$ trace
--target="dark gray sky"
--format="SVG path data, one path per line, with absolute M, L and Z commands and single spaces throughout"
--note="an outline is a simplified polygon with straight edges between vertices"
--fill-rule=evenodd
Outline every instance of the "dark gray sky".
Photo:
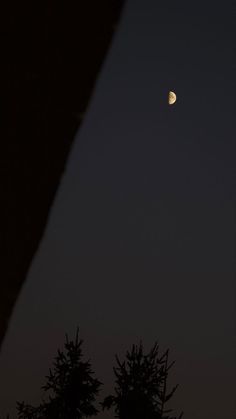
M 41 386 L 57 348 L 63 345 L 65 331 L 73 338 L 78 323 L 84 340 L 84 351 L 91 359 L 96 373 L 106 384 L 105 389 L 110 390 L 113 377 L 112 369 L 115 353 L 122 355 L 131 344 L 142 338 L 147 350 L 157 338 L 162 351 L 170 347 L 170 357 L 177 360 L 172 375 L 172 381 L 181 384 L 171 405 L 178 410 L 184 410 L 186 419 L 234 419 L 236 411 L 234 405 L 236 377 L 235 350 L 235 113 L 235 6 L 233 1 L 162 2 L 155 0 L 129 0 L 119 29 L 98 81 L 89 109 L 70 156 L 42 243 L 29 272 L 28 279 L 17 305 L 0 359 L 0 414 L 9 411 L 17 399 L 35 403 L 39 401 Z M 167 106 L 168 90 L 175 90 L 178 99 L 175 106 Z

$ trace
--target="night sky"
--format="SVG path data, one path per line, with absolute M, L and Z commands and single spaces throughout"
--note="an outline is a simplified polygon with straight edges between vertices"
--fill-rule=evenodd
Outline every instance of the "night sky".
M 122 357 L 131 344 L 142 339 L 146 350 L 158 339 L 161 351 L 170 348 L 170 358 L 177 360 L 169 382 L 180 385 L 171 403 L 177 412 L 184 410 L 186 419 L 233 419 L 236 413 L 235 402 L 236 367 L 235 356 L 235 141 L 236 136 L 235 119 L 235 28 L 236 8 L 233 1 L 185 1 L 129 0 L 113 43 L 99 77 L 89 108 L 70 155 L 41 245 L 32 264 L 27 280 L 17 304 L 0 358 L 0 415 L 14 409 L 16 399 L 38 404 L 41 394 L 40 389 L 57 348 L 63 345 L 66 331 L 72 339 L 78 324 L 83 339 L 85 356 L 89 358 L 106 391 L 112 390 L 114 357 L 116 352 Z M 176 91 L 177 103 L 169 107 L 168 90 Z

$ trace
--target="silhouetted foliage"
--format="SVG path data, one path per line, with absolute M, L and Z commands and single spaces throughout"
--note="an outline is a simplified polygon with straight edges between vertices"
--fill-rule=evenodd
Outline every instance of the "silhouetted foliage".
M 167 392 L 167 380 L 169 371 L 175 362 L 168 363 L 169 349 L 159 356 L 159 347 L 156 342 L 148 354 L 144 354 L 142 342 L 138 345 L 132 345 L 131 351 L 127 351 L 123 363 L 116 354 L 117 365 L 113 369 L 116 377 L 115 394 L 107 396 L 100 404 L 104 410 L 113 407 L 117 418 L 122 419 L 178 419 L 172 415 L 172 409 L 166 409 L 166 405 L 175 393 L 177 385 Z M 46 383 L 42 388 L 48 397 L 39 406 L 35 407 L 24 402 L 17 402 L 18 419 L 83 419 L 95 415 L 99 412 L 94 405 L 102 382 L 93 377 L 90 361 L 83 362 L 81 346 L 83 341 L 78 339 L 79 331 L 77 327 L 75 341 L 69 341 L 68 336 L 64 345 L 65 351 L 58 350 L 51 369 L 46 377 Z M 178 418 L 182 418 L 183 412 Z
M 168 364 L 168 350 L 159 358 L 159 347 L 156 343 L 146 356 L 143 352 L 143 347 L 141 342 L 139 346 L 133 345 L 132 350 L 126 352 L 126 360 L 121 362 L 116 355 L 116 359 L 118 366 L 113 368 L 116 379 L 115 394 L 107 396 L 101 404 L 103 409 L 109 409 L 114 406 L 117 419 L 176 419 L 176 417 L 170 416 L 172 409 L 166 410 L 166 403 L 170 400 L 177 388 L 177 384 L 170 392 L 167 392 L 167 379 L 169 370 L 175 362 Z M 180 419 L 183 414 L 178 417 Z
M 19 419 L 80 419 L 98 414 L 98 410 L 93 406 L 100 387 L 101 383 L 97 379 L 92 377 L 93 373 L 91 369 L 91 365 L 89 361 L 82 361 L 82 353 L 81 346 L 83 341 L 78 339 L 78 334 L 79 330 L 77 329 L 75 341 L 69 341 L 67 334 L 64 346 L 66 351 L 58 351 L 53 364 L 53 368 L 49 370 L 49 374 L 46 378 L 46 384 L 41 388 L 49 395 L 48 400 L 43 402 L 40 406 L 34 407 L 23 402 L 17 404 L 18 415 Z
M 23 402 L 17 402 L 18 418 L 21 419 L 42 419 L 46 417 L 46 404 L 38 406 L 39 407 L 34 407 Z

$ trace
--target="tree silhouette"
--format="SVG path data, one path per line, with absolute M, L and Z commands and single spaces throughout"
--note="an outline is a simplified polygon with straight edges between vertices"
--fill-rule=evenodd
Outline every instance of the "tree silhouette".
M 91 369 L 91 365 L 89 361 L 82 361 L 82 351 L 81 346 L 83 341 L 78 338 L 79 329 L 77 328 L 75 341 L 69 341 L 68 337 L 66 334 L 65 352 L 58 350 L 53 364 L 53 368 L 49 370 L 49 374 L 46 378 L 46 384 L 41 388 L 49 395 L 47 401 L 43 401 L 38 407 L 34 407 L 23 402 L 17 404 L 18 415 L 19 419 L 76 419 L 80 419 L 96 415 L 99 411 L 93 406 L 102 383 L 97 379 L 92 377 L 93 373 Z
M 142 343 L 138 345 L 133 345 L 131 351 L 126 351 L 126 360 L 121 362 L 116 355 L 116 359 L 118 366 L 113 368 L 116 379 L 115 394 L 107 396 L 101 404 L 103 409 L 115 408 L 116 417 L 120 419 L 176 419 L 176 417 L 170 416 L 172 409 L 166 410 L 165 405 L 172 397 L 178 386 L 177 384 L 170 392 L 167 392 L 167 379 L 169 370 L 175 362 L 168 364 L 168 358 L 169 352 L 168 350 L 159 358 L 159 347 L 156 342 L 148 354 L 144 355 Z M 183 414 L 178 417 L 180 419 Z
M 159 346 L 156 342 L 148 354 L 144 354 L 142 342 L 138 345 L 133 344 L 131 350 L 126 352 L 126 357 L 122 363 L 116 354 L 117 365 L 113 369 L 116 377 L 115 394 L 109 395 L 100 404 L 104 410 L 113 407 L 117 418 L 122 419 L 177 419 L 172 413 L 172 409 L 166 409 L 166 405 L 174 394 L 178 386 L 174 386 L 171 390 L 167 390 L 167 380 L 169 372 L 175 361 L 169 363 L 169 349 L 159 356 Z M 46 378 L 46 383 L 42 388 L 48 397 L 40 405 L 35 407 L 24 402 L 17 402 L 18 419 L 82 419 L 97 415 L 98 411 L 94 404 L 102 383 L 97 379 L 92 377 L 92 373 L 90 361 L 83 362 L 81 345 L 83 341 L 79 339 L 79 330 L 77 327 L 75 341 L 69 341 L 67 334 L 64 346 L 65 351 L 58 350 L 52 366 L 49 370 L 49 374 Z M 182 412 L 178 418 L 182 419 Z

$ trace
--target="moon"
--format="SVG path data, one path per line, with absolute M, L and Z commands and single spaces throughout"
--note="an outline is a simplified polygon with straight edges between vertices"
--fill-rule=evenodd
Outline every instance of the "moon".
M 177 98 L 176 94 L 172 91 L 169 91 L 168 98 L 168 104 L 171 105 L 172 105 L 176 102 Z

